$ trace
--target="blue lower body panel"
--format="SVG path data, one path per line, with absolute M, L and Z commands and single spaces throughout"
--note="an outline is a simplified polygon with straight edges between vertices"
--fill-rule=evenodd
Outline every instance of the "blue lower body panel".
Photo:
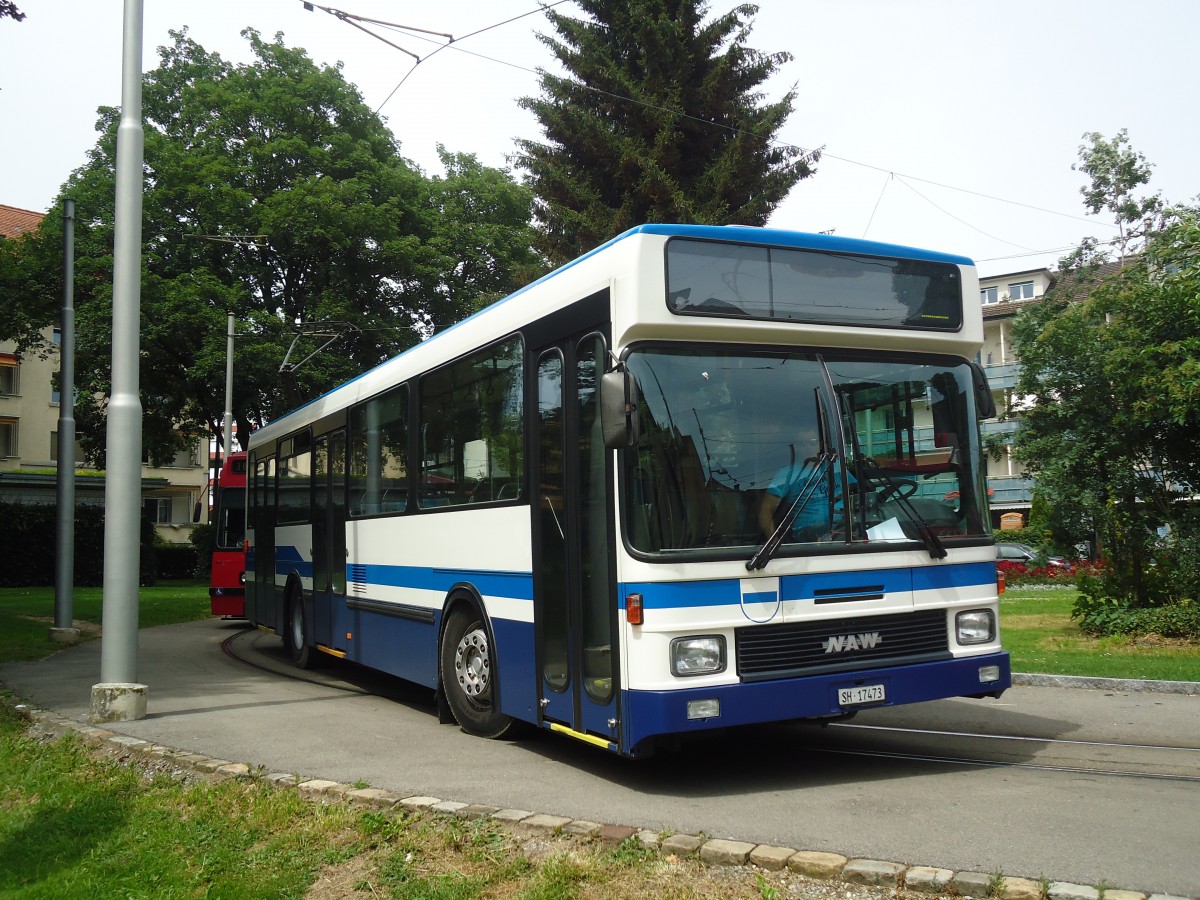
M 946 698 L 983 695 L 998 696 L 1012 684 L 1009 653 L 1002 653 L 918 664 L 776 680 L 672 691 L 626 691 L 623 698 L 622 750 L 627 754 L 639 754 L 645 742 L 662 735 L 680 735 L 736 726 L 840 715 L 866 706 L 842 707 L 838 702 L 838 689 L 867 685 L 884 685 L 886 700 L 873 706 L 891 706 Z M 713 699 L 720 701 L 720 716 L 706 719 L 687 719 L 688 701 Z M 999 668 L 999 680 L 981 684 L 978 670 L 991 666 Z

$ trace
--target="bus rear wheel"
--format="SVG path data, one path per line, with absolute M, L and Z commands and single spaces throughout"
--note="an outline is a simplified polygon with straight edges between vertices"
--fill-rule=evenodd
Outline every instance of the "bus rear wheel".
M 287 617 L 284 630 L 284 643 L 293 664 L 302 669 L 310 669 L 316 666 L 320 655 L 309 641 L 310 627 L 305 617 L 302 595 L 298 592 L 292 592 L 287 608 Z
M 515 720 L 499 711 L 495 677 L 496 661 L 482 616 L 472 607 L 459 606 L 450 614 L 442 635 L 440 654 L 442 689 L 454 718 L 465 732 L 479 737 L 500 738 L 511 732 L 515 725 Z

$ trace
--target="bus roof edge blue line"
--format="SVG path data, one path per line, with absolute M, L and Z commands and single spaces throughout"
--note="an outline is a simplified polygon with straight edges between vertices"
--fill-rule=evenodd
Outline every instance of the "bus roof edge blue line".
M 832 252 L 864 254 L 974 266 L 974 261 L 968 257 L 906 246 L 851 238 L 778 229 L 736 225 L 715 226 L 707 225 L 647 224 L 628 231 L 622 237 L 636 232 L 652 234 L 722 241 L 730 241 Z

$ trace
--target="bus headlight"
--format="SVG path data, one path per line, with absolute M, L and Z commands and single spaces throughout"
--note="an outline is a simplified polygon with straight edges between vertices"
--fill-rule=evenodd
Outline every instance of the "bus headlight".
M 710 674 L 722 672 L 726 667 L 725 638 L 720 635 L 676 638 L 672 640 L 670 648 L 671 669 L 673 674 L 678 677 Z
M 957 643 L 961 645 L 967 645 L 991 642 L 995 637 L 996 633 L 994 612 L 990 610 L 970 610 L 957 613 L 955 617 Z

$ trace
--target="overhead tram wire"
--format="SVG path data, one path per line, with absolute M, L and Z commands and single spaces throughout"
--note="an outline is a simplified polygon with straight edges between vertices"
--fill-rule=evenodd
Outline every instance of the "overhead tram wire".
M 451 34 L 433 31 L 361 16 L 331 7 L 324 6 L 301 0 L 304 8 L 310 11 L 319 9 L 395 48 L 414 58 L 415 62 L 375 111 L 376 116 L 390 100 L 422 61 L 430 58 L 458 41 L 465 40 L 531 15 L 535 15 L 571 0 L 555 0 L 536 9 L 484 27 L 456 38 Z M 397 45 L 359 24 L 359 22 L 367 22 L 423 40 L 419 35 L 425 34 L 448 38 L 447 43 L 439 45 L 423 58 L 411 51 Z M 490 61 L 501 63 L 503 61 L 481 57 Z
M 1005 198 L 896 171 L 827 152 L 823 146 L 811 150 L 787 141 L 773 140 L 771 144 L 795 150 L 807 158 L 813 155 L 881 172 L 898 179 L 907 187 L 942 213 L 987 237 L 1036 254 L 1031 248 L 991 235 L 942 208 L 905 181 L 906 179 L 1049 215 L 1072 219 L 1116 230 L 1117 225 Z M 350 20 L 365 21 L 408 34 L 417 39 L 430 41 L 421 34 L 431 34 L 450 38 L 447 43 L 439 45 L 423 58 L 428 59 L 447 47 L 487 61 L 539 75 L 539 70 L 502 60 L 456 46 L 457 42 L 529 16 L 539 14 L 569 0 L 559 0 L 456 38 L 451 35 L 360 16 L 331 7 L 319 6 L 307 0 L 300 0 L 306 9 L 318 8 L 413 56 L 417 61 L 402 78 L 376 110 L 377 115 L 390 100 L 423 60 L 416 54 L 395 45 Z M 760 137 L 756 133 L 670 108 L 614 93 L 580 83 L 584 89 L 618 100 L 662 112 L 668 112 L 682 118 L 750 137 Z M 882 191 L 875 205 L 877 209 L 882 198 Z
M 862 238 L 866 238 L 875 216 L 881 203 L 888 186 L 895 177 L 894 173 L 889 172 L 875 204 L 873 208 L 866 227 L 863 232 Z
M 1010 255 L 976 260 L 976 262 L 991 262 L 1023 258 L 1031 256 L 1040 256 L 1053 253 L 1066 253 L 1077 249 L 1078 245 L 1070 245 L 1068 246 L 1056 247 L 1033 251 L 1027 253 Z M 1115 239 L 1107 241 L 1098 241 L 1097 246 L 1116 246 L 1120 241 Z
M 1030 248 L 996 236 L 982 230 L 940 206 L 905 181 L 904 177 L 897 177 L 901 184 L 905 186 L 919 197 L 944 214 L 966 226 L 989 238 L 1029 252 L 1035 252 Z
M 399 26 L 393 23 L 354 14 L 342 10 L 313 3 L 306 0 L 301 0 L 303 7 L 310 12 L 319 9 L 379 40 L 384 43 L 414 58 L 418 64 L 423 60 L 419 55 L 400 46 L 373 32 L 360 23 L 361 22 L 400 29 L 406 32 L 413 31 L 448 38 L 451 44 L 454 40 L 453 35 L 419 28 L 412 26 Z

